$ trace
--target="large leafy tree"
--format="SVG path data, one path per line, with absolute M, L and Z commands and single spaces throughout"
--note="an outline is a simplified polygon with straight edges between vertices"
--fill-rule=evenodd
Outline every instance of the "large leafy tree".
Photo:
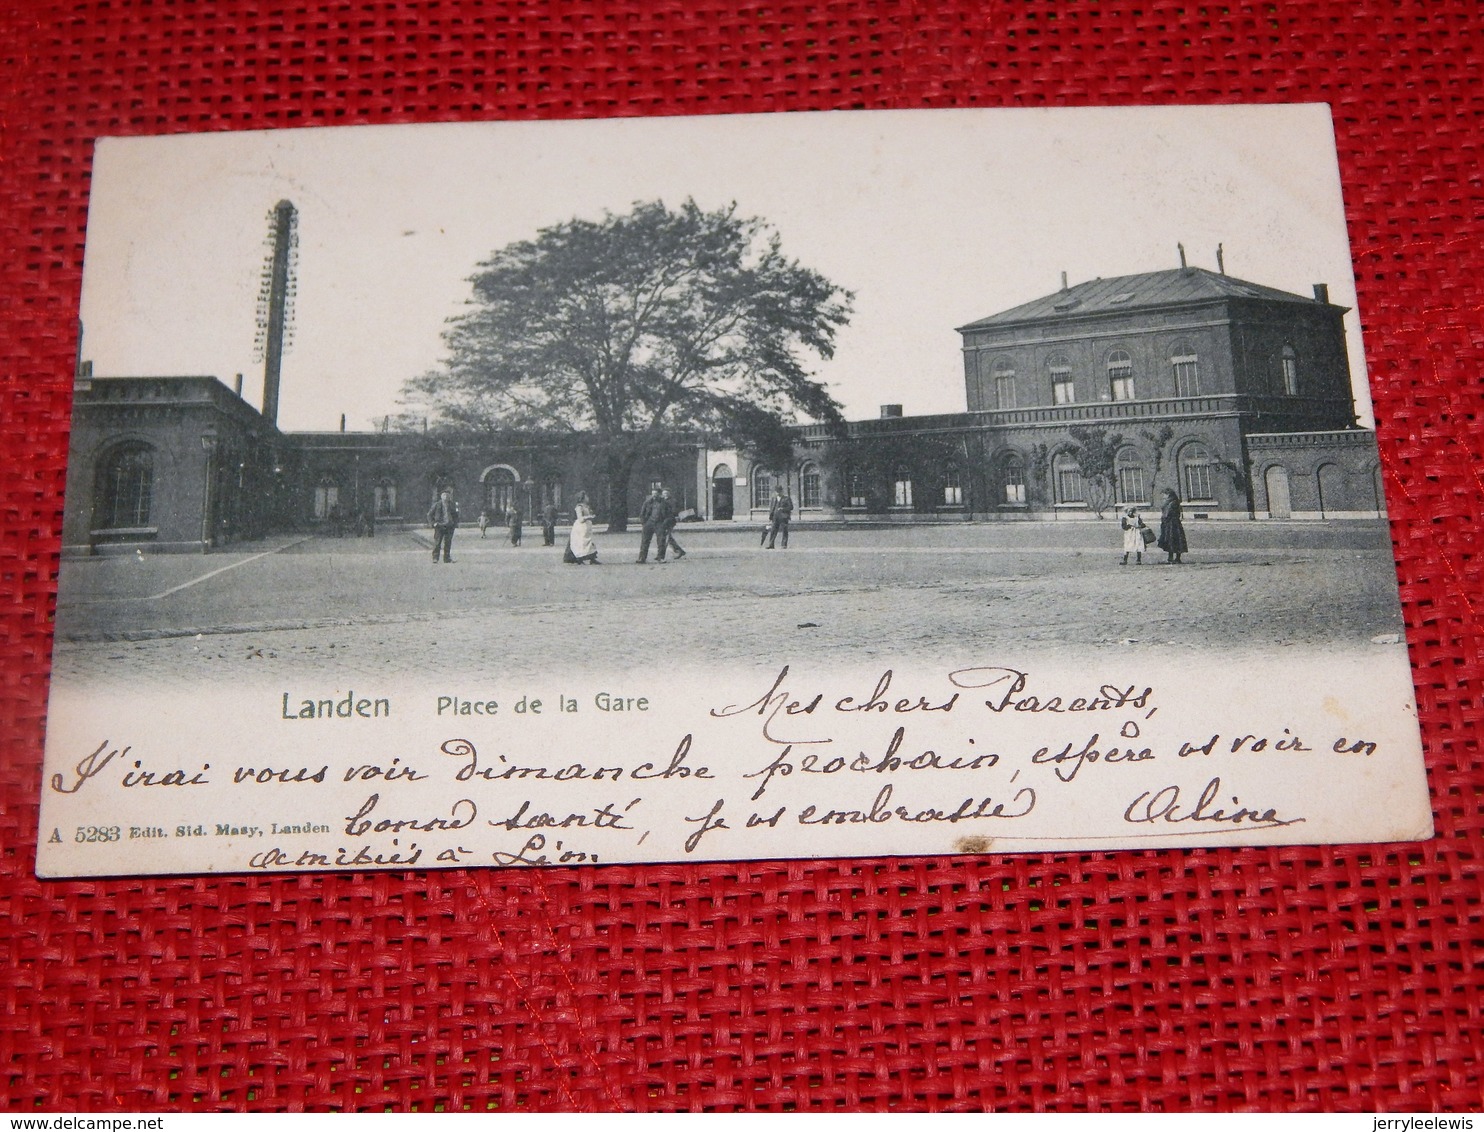
M 609 484 L 609 529 L 624 529 L 629 480 L 641 460 L 672 445 L 676 433 L 694 429 L 750 448 L 781 467 L 791 452 L 787 428 L 797 412 L 831 424 L 842 421 L 839 406 L 807 367 L 811 358 L 831 358 L 837 331 L 848 322 L 852 295 L 784 255 L 777 233 L 762 221 L 738 216 L 735 206 L 708 213 L 689 200 L 675 210 L 653 201 L 599 221 L 573 220 L 542 230 L 534 239 L 510 244 L 479 265 L 467 309 L 451 319 L 445 334 L 446 357 L 439 368 L 408 383 L 405 395 L 430 407 L 442 427 L 452 430 L 527 429 L 589 436 Z

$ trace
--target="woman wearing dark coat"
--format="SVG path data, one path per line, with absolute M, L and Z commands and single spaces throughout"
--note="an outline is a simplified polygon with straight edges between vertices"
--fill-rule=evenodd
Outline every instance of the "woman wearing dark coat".
M 1166 563 L 1182 563 L 1182 555 L 1189 550 L 1182 518 L 1182 505 L 1179 497 L 1173 489 L 1165 488 L 1163 494 L 1159 534 L 1157 544 L 1167 555 Z

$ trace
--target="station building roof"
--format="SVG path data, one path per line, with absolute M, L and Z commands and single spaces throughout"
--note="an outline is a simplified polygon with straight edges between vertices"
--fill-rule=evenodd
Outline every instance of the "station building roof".
M 1191 267 L 1109 278 L 1100 278 L 1084 282 L 959 327 L 958 332 L 1095 314 L 1109 314 L 1221 299 L 1254 299 L 1311 306 L 1330 305 L 1315 297 L 1306 297 L 1201 268 Z

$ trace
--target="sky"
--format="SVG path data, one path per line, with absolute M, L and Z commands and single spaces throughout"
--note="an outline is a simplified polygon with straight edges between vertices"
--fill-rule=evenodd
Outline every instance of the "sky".
M 283 363 L 279 426 L 287 430 L 369 429 L 399 410 L 403 382 L 438 366 L 446 321 L 463 309 L 476 265 L 499 248 L 567 220 L 625 212 L 636 201 L 693 199 L 707 211 L 732 204 L 776 228 L 786 254 L 854 293 L 854 313 L 831 360 L 813 364 L 851 420 L 876 416 L 882 403 L 900 403 L 909 415 L 965 409 L 958 326 L 1056 291 L 1064 271 L 1070 283 L 1177 267 L 1180 243 L 1191 265 L 1215 270 L 1218 243 L 1229 275 L 1307 296 L 1322 281 L 1347 314 L 1352 373 L 1361 423 L 1372 424 L 1332 129 L 1327 106 L 870 111 L 564 122 L 345 127 L 101 140 L 95 154 L 82 298 L 83 352 L 98 376 L 244 375 L 245 398 L 261 406 L 262 362 L 254 359 L 255 317 L 271 209 L 284 198 L 298 208 L 299 247 L 294 342 Z

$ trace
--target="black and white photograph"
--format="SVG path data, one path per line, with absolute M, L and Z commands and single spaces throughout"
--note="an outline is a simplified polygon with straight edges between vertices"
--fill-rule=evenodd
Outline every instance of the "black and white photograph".
M 50 875 L 409 867 L 1382 840 L 1429 836 L 1430 819 L 1329 109 L 1311 106 L 805 113 L 754 117 L 331 128 L 102 140 L 93 172 L 66 497 L 39 867 Z

